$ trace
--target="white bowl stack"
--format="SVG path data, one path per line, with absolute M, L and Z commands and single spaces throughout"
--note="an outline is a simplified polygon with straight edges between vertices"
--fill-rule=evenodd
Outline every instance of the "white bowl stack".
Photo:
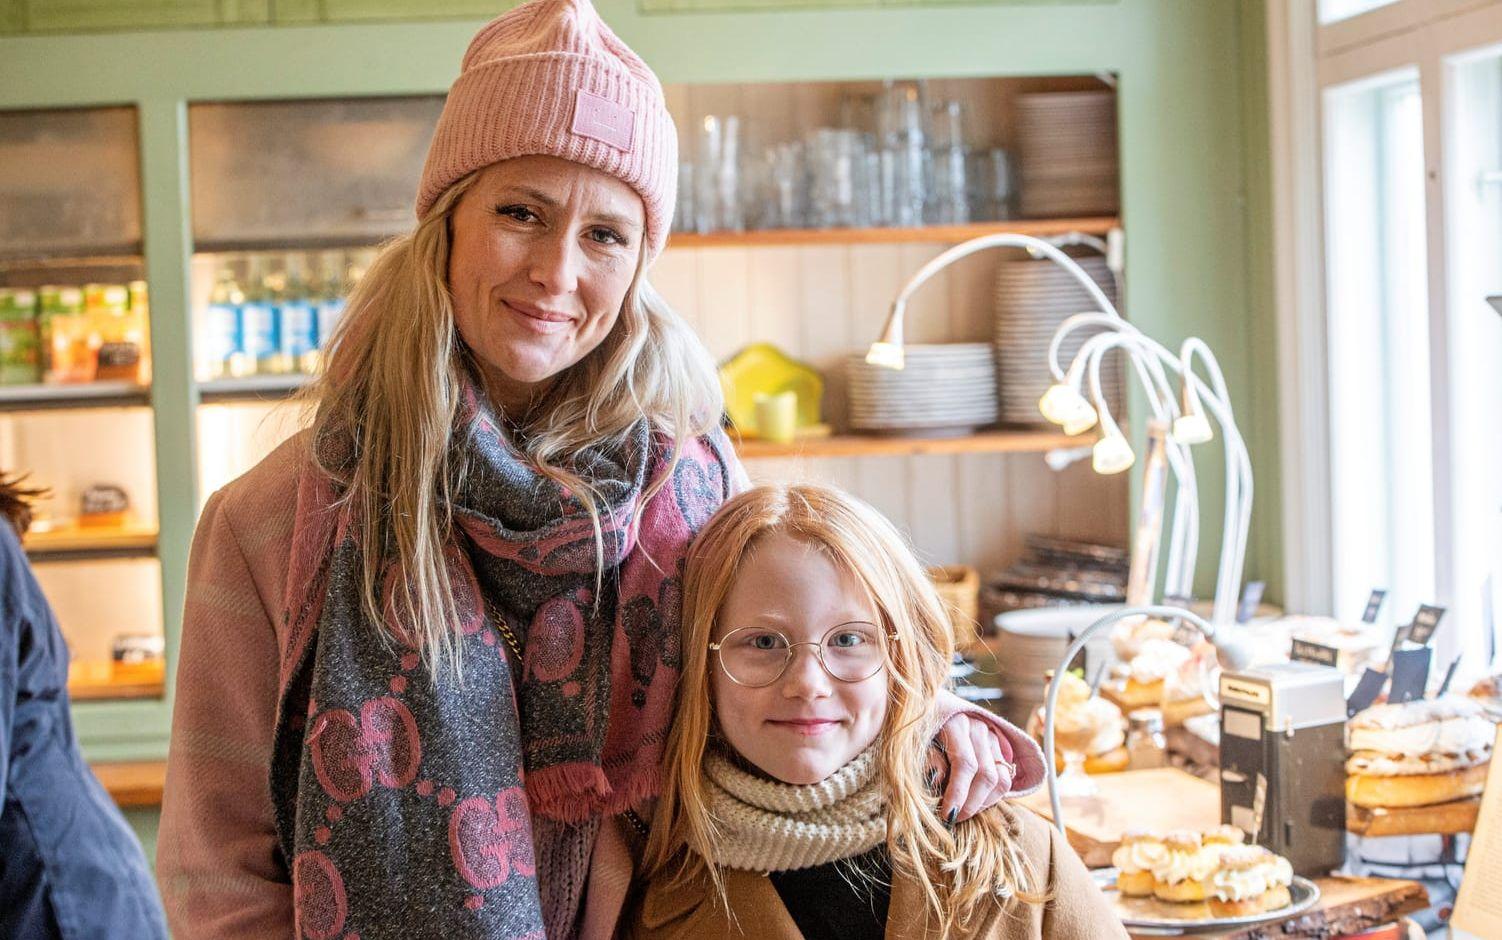
M 1045 423 L 1038 409 L 1038 401 L 1054 380 L 1048 368 L 1047 349 L 1058 326 L 1073 314 L 1097 310 L 1098 306 L 1074 277 L 1052 261 L 1042 260 L 1007 260 L 1000 263 L 996 280 L 994 332 L 1001 421 L 1007 424 L 1038 425 Z M 1121 351 L 1107 352 L 1101 367 L 1102 387 L 1113 415 L 1121 416 Z M 1118 303 L 1112 277 L 1103 256 L 1093 255 L 1075 259 L 1114 303 Z M 1100 328 L 1082 327 L 1072 331 L 1060 349 L 1059 362 L 1066 371 L 1076 352 Z
M 955 343 L 947 344 L 912 344 L 905 346 L 905 368 L 899 371 L 866 363 L 863 354 L 851 354 L 847 361 L 850 424 L 855 430 L 904 434 L 963 434 L 996 422 L 998 414 L 998 390 L 993 347 L 985 343 Z
M 1022 94 L 1015 101 L 1019 164 L 1019 210 L 1024 217 L 1045 218 L 1115 214 L 1119 209 L 1119 167 L 1115 93 L 1110 90 Z

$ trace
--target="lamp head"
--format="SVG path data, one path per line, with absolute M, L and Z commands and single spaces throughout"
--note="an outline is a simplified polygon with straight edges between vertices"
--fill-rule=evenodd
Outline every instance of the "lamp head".
M 881 340 L 872 343 L 867 353 L 865 361 L 869 364 L 899 371 L 905 368 L 904 346 L 900 343 L 893 343 Z
M 1182 444 L 1191 445 L 1205 443 L 1213 439 L 1213 430 L 1203 411 L 1195 410 L 1183 414 L 1174 420 L 1172 433 L 1175 440 Z
M 1109 430 L 1094 446 L 1092 464 L 1095 472 L 1105 475 L 1123 472 L 1131 467 L 1135 460 L 1134 454 L 1128 442 L 1119 431 Z

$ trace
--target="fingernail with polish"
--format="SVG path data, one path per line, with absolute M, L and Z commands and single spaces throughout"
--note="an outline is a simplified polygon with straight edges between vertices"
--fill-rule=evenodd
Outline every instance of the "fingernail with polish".
M 959 809 L 955 808 L 949 811 L 947 818 L 947 825 L 952 827 L 956 821 Z

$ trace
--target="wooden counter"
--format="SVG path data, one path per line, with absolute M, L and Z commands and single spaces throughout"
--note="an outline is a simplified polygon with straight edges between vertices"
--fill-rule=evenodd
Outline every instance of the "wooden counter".
M 155 808 L 161 805 L 165 779 L 166 761 L 148 761 L 144 762 L 116 762 L 91 764 L 91 768 L 109 795 L 122 809 L 141 808 Z

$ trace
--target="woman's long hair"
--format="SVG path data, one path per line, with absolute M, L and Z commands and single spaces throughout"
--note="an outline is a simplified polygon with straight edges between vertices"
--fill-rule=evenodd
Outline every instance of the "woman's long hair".
M 1006 811 L 996 807 L 950 829 L 941 824 L 936 795 L 924 784 L 933 702 L 946 680 L 953 639 L 947 614 L 930 580 L 899 532 L 871 506 L 836 489 L 815 485 L 763 485 L 729 500 L 699 534 L 689 550 L 684 580 L 683 662 L 676 710 L 666 752 L 663 782 L 646 853 L 648 876 L 690 880 L 707 873 L 723 903 L 724 885 L 720 873 L 707 862 L 721 833 L 704 794 L 703 763 L 714 729 L 709 645 L 719 612 L 742 563 L 764 535 L 775 531 L 803 540 L 827 554 L 834 564 L 852 573 L 875 604 L 885 630 L 898 636 L 889 648 L 887 712 L 880 739 L 880 773 L 887 803 L 888 839 L 894 869 L 916 878 L 944 937 L 998 906 L 1044 899 L 1030 888 L 1034 877 L 1011 833 Z
M 32 518 L 31 502 L 47 496 L 49 491 L 44 488 L 34 488 L 23 486 L 27 475 L 12 476 L 0 471 L 0 515 L 12 528 L 18 537 L 24 535 L 29 528 Z
M 371 622 L 385 624 L 381 591 L 386 562 L 395 560 L 404 576 L 390 607 L 434 671 L 445 661 L 458 670 L 458 624 L 443 549 L 452 532 L 452 499 L 466 470 L 452 445 L 464 369 L 474 370 L 457 328 L 447 275 L 452 236 L 451 215 L 478 172 L 456 181 L 435 203 L 413 232 L 386 243 L 351 293 L 328 352 L 326 371 L 306 393 L 316 409 L 312 436 L 315 459 L 342 487 L 341 504 L 353 515 L 363 559 L 363 605 Z M 623 442 L 634 425 L 645 417 L 659 436 L 673 442 L 667 471 L 651 482 L 642 498 L 648 500 L 669 480 L 685 440 L 714 429 L 723 407 L 714 364 L 693 332 L 647 283 L 645 248 L 616 325 L 596 349 L 563 372 L 531 409 L 514 442 L 532 463 L 582 502 L 595 523 L 597 559 L 603 560 L 597 490 L 570 468 L 573 455 L 586 448 Z M 344 445 L 326 452 L 323 443 L 331 439 Z

